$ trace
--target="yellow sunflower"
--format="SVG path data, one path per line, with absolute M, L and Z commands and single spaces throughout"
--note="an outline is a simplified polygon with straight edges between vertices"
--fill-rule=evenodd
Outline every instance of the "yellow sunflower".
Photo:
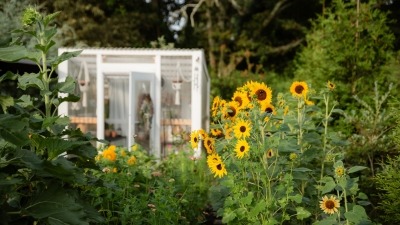
M 337 166 L 335 169 L 335 175 L 338 177 L 342 177 L 345 173 L 345 168 L 342 166 Z
M 275 154 L 275 153 L 272 149 L 268 149 L 270 150 L 267 150 L 266 155 L 267 158 L 272 158 Z
M 191 147 L 194 149 L 196 149 L 198 146 L 200 140 L 199 135 L 200 137 L 199 132 L 198 130 L 193 130 L 195 131 L 192 131 L 190 136 L 191 138 L 190 143 L 191 141 Z
M 115 145 L 112 145 L 107 148 L 107 149 L 103 151 L 102 156 L 104 158 L 110 161 L 116 161 L 117 155 L 115 151 L 116 147 Z
M 336 85 L 330 81 L 328 81 L 326 87 L 327 85 L 327 88 L 331 91 L 333 91 L 336 87 Z
M 221 163 L 219 162 L 223 162 L 222 161 L 220 157 L 217 153 L 213 153 L 207 156 L 207 165 L 211 168 L 216 164 Z
M 225 133 L 224 134 L 226 140 L 229 140 L 233 138 L 232 134 L 233 132 L 233 128 L 230 123 L 225 123 L 224 128 Z
M 215 128 L 211 128 L 210 131 L 212 136 L 215 137 L 221 137 L 222 136 L 222 132 L 221 129 Z
M 215 139 L 211 137 L 207 136 L 204 140 L 204 145 L 206 149 L 207 153 L 207 154 L 211 154 L 215 152 Z
M 333 214 L 337 212 L 338 212 L 338 208 L 340 207 L 340 203 L 338 199 L 337 200 L 335 196 L 332 196 L 329 198 L 325 195 L 320 202 L 320 208 L 327 214 Z
M 263 83 L 255 82 L 252 87 L 252 93 L 254 97 L 254 94 L 257 100 L 260 104 L 270 104 L 272 99 L 272 92 L 271 88 L 267 87 L 268 86 Z
M 226 110 L 224 114 L 224 118 L 227 119 L 234 119 L 237 115 L 239 111 L 238 102 L 234 101 L 231 101 L 227 103 L 227 107 Z
M 239 91 L 235 91 L 235 93 L 233 95 L 232 100 L 238 102 L 238 110 L 246 108 L 247 106 L 250 102 L 249 97 L 248 99 L 248 94 L 245 92 Z
M 269 114 L 276 115 L 276 112 L 275 107 L 271 104 L 263 104 L 260 109 L 262 113 L 267 113 Z
M 249 148 L 249 146 L 248 142 L 244 139 L 239 139 L 237 143 L 235 148 L 236 156 L 236 157 L 240 159 L 244 157 L 244 155 L 248 154 L 250 146 Z
M 234 133 L 236 138 L 246 138 L 250 136 L 251 126 L 251 125 L 250 121 L 246 121 L 241 119 L 239 119 L 236 123 L 234 127 Z
M 211 171 L 214 175 L 214 177 L 218 177 L 217 176 L 220 178 L 224 176 L 225 175 L 227 175 L 227 171 L 224 164 L 220 158 L 217 154 L 211 154 L 213 155 L 209 155 L 207 158 L 208 165 Z M 210 160 L 209 158 L 210 156 Z
M 207 132 L 204 131 L 206 130 L 200 129 L 199 128 L 198 133 L 200 137 L 200 139 L 204 140 L 208 135 Z
M 217 96 L 215 97 L 214 98 L 212 103 L 212 107 L 211 109 L 212 115 L 213 117 L 217 116 L 217 115 L 219 108 L 221 100 L 222 99 L 218 96 Z
M 302 81 L 303 82 L 294 81 L 296 82 L 293 82 L 290 88 L 290 93 L 291 91 L 292 96 L 299 98 L 304 98 L 307 94 L 309 89 L 307 83 Z

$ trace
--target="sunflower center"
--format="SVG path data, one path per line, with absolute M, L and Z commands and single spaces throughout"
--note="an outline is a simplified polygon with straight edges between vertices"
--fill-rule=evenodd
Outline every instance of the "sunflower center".
M 208 140 L 207 143 L 208 146 L 212 146 L 210 145 L 212 144 L 210 140 Z
M 239 103 L 239 108 L 242 104 L 242 98 L 241 97 L 237 97 L 233 100 Z
M 245 151 L 245 147 L 243 146 L 240 147 L 240 152 L 244 152 Z
M 196 143 L 198 142 L 198 138 L 196 136 L 194 139 L 195 144 Z
M 301 85 L 299 85 L 295 87 L 295 92 L 298 94 L 302 94 L 302 93 L 304 89 L 305 88 Z
M 274 110 L 270 107 L 267 107 L 265 110 L 265 112 L 270 113 L 274 112 L 272 111 Z
M 325 207 L 328 209 L 334 209 L 335 207 L 335 205 L 333 201 L 331 200 L 329 200 L 325 202 Z
M 261 90 L 257 90 L 256 92 L 257 98 L 259 101 L 262 101 L 266 99 L 267 98 L 267 94 L 265 90 L 259 89 Z
M 230 107 L 230 112 L 229 110 L 228 114 L 230 117 L 234 117 L 236 114 L 236 109 L 232 107 Z
M 245 126 L 241 126 L 239 130 L 241 130 L 239 131 L 243 133 L 246 132 L 246 127 Z
M 222 170 L 222 166 L 223 165 L 219 164 L 215 167 L 219 170 Z

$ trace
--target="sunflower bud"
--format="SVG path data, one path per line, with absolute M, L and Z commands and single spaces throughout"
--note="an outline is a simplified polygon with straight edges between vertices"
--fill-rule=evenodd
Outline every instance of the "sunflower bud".
M 40 15 L 38 11 L 34 8 L 33 7 L 29 7 L 27 8 L 26 8 L 23 14 L 22 19 L 22 24 L 25 26 L 30 26 L 34 24 L 38 19 Z

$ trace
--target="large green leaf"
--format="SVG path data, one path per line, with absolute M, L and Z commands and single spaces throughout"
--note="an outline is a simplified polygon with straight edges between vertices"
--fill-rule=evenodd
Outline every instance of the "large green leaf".
M 37 174 L 41 176 L 48 177 L 54 177 L 59 179 L 65 182 L 67 182 L 75 184 L 84 184 L 86 183 L 86 179 L 84 175 L 83 170 L 79 168 L 72 162 L 68 160 L 63 157 L 60 157 L 56 159 L 51 161 L 43 161 L 43 169 L 39 171 L 36 171 Z
M 28 87 L 34 86 L 37 87 L 41 90 L 44 90 L 45 88 L 43 81 L 39 78 L 40 74 L 30 73 L 31 74 L 25 73 L 24 75 L 18 78 L 19 86 L 22 90 L 26 90 L 27 86 Z
M 18 60 L 26 58 L 29 54 L 28 49 L 23 46 L 8 46 L 10 47 L 0 48 L 0 59 L 1 61 L 12 62 L 18 61 Z
M 64 52 L 60 55 L 55 58 L 55 59 L 50 62 L 53 68 L 57 67 L 60 63 L 71 58 L 73 58 L 79 55 L 82 51 L 83 50 L 79 50 L 79 51 L 68 52 Z
M 0 60 L 3 61 L 10 62 L 14 62 L 18 61 L 22 59 L 29 59 L 34 61 L 35 62 L 39 62 L 40 57 L 40 53 L 39 52 L 35 52 L 29 51 L 26 47 L 17 45 L 13 45 L 15 46 L 11 46 L 0 48 Z
M 90 225 L 86 220 L 86 215 L 83 206 L 77 202 L 77 194 L 72 190 L 66 190 L 66 188 L 61 187 L 54 183 L 48 184 L 48 188 L 39 193 L 35 196 L 32 199 L 24 208 L 24 212 L 28 215 L 33 217 L 37 219 L 42 219 L 47 220 L 48 224 L 55 225 Z
M 364 208 L 362 206 L 356 205 L 355 205 L 351 211 L 347 212 L 344 213 L 346 219 L 352 224 L 363 224 L 367 225 L 368 224 L 372 224 L 369 220 Z

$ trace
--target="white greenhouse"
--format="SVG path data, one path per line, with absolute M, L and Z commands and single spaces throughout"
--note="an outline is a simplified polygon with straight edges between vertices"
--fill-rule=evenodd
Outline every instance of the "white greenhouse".
M 197 49 L 142 49 L 120 48 L 89 48 L 85 49 L 65 48 L 59 48 L 59 56 L 64 52 L 83 50 L 79 56 L 68 60 L 59 65 L 58 72 L 59 82 L 63 82 L 68 74 L 76 79 L 76 95 L 81 97 L 79 102 L 73 102 L 63 103 L 59 108 L 59 115 L 68 115 L 72 125 L 78 127 L 84 132 L 90 132 L 99 139 L 106 140 L 115 145 L 129 147 L 136 143 L 141 145 L 157 158 L 161 158 L 168 155 L 174 145 L 179 145 L 181 149 L 188 145 L 191 130 L 203 129 L 208 130 L 210 115 L 210 82 L 203 50 Z

